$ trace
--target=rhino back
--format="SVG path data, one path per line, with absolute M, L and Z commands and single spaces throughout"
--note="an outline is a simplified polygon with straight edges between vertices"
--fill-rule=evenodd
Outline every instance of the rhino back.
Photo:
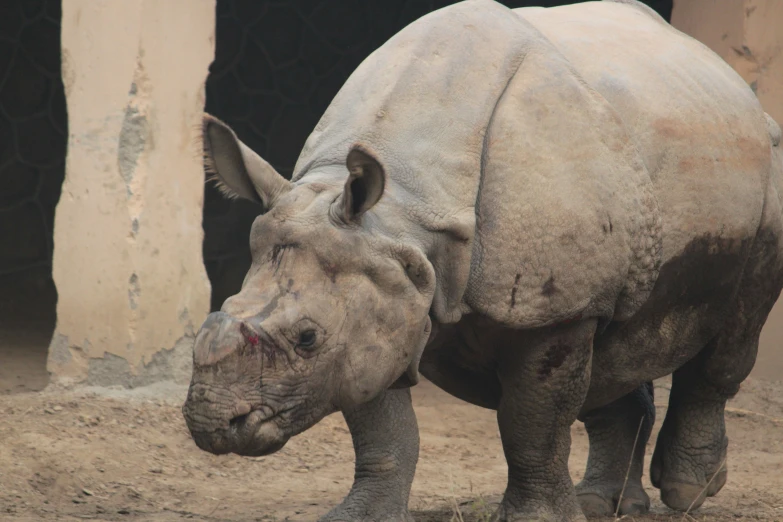
M 654 231 L 657 215 L 645 169 L 612 108 L 588 88 L 559 52 L 536 28 L 500 4 L 489 0 L 470 0 L 434 12 L 411 24 L 368 57 L 348 79 L 307 141 L 294 172 L 295 183 L 346 175 L 340 167 L 350 147 L 357 142 L 376 153 L 386 168 L 389 180 L 384 197 L 371 213 L 370 224 L 402 240 L 418 242 L 435 267 L 438 283 L 432 310 L 439 322 L 456 322 L 464 312 L 478 312 L 516 327 L 543 325 L 581 313 L 609 316 L 632 313 L 646 296 L 655 279 L 659 242 Z M 574 256 L 594 256 L 592 267 L 573 268 Z M 545 235 L 546 249 L 537 253 L 534 235 Z M 554 272 L 557 288 L 568 287 L 570 291 L 552 296 Z
M 403 29 L 367 58 L 353 73 L 338 93 L 308 139 L 295 167 L 293 182 L 306 182 L 348 175 L 342 167 L 349 148 L 357 143 L 374 152 L 386 169 L 387 181 L 384 196 L 369 215 L 368 224 L 402 240 L 417 243 L 435 266 L 437 281 L 433 312 L 440 322 L 455 322 L 466 309 L 462 298 L 469 276 L 475 225 L 475 206 L 481 175 L 485 131 L 500 96 L 528 52 L 546 40 L 540 34 L 501 4 L 488 0 L 470 0 L 441 9 L 423 17 Z
M 404 29 L 366 59 L 345 83 L 309 138 L 295 167 L 294 182 L 345 179 L 344 159 L 351 146 L 358 143 L 375 152 L 388 173 L 385 194 L 364 225 L 421 247 L 434 265 L 437 281 L 433 312 L 439 322 L 456 322 L 465 312 L 477 312 L 512 327 L 534 327 L 585 315 L 622 320 L 634 315 L 650 295 L 662 264 L 685 251 L 690 241 L 711 234 L 741 240 L 752 237 L 759 224 L 769 161 L 769 141 L 762 112 L 749 89 L 727 65 L 709 51 L 633 5 L 592 3 L 553 9 L 510 10 L 491 0 L 468 0 L 425 16 Z
M 603 1 L 546 9 L 519 9 L 514 11 L 540 29 L 569 60 L 587 82 L 609 101 L 618 112 L 642 156 L 652 181 L 652 189 L 662 214 L 663 262 L 682 254 L 694 239 L 712 237 L 741 241 L 754 237 L 759 225 L 770 173 L 770 140 L 763 111 L 752 91 L 737 73 L 707 47 L 634 5 Z
M 616 111 L 580 77 L 567 61 L 552 45 L 529 52 L 500 100 L 489 127 L 480 195 L 477 204 L 478 230 L 473 249 L 473 268 L 465 297 L 472 309 L 514 328 L 532 328 L 581 317 L 599 317 L 605 321 L 626 319 L 638 311 L 649 295 L 656 280 L 660 263 L 660 217 L 647 170 Z

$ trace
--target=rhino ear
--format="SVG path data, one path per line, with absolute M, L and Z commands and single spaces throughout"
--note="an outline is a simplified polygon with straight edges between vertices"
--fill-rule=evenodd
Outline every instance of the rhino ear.
M 347 222 L 354 222 L 359 220 L 363 214 L 377 203 L 383 194 L 385 183 L 385 171 L 379 162 L 372 154 L 362 147 L 358 145 L 352 148 L 347 157 L 346 164 L 350 174 L 345 186 L 343 196 L 341 200 L 343 219 Z
M 291 183 L 283 177 L 268 163 L 238 139 L 233 130 L 227 125 L 213 116 L 205 114 L 202 121 L 202 135 L 205 171 L 210 175 L 210 180 L 216 181 L 221 191 L 229 197 L 241 197 L 262 204 L 267 211 L 279 197 L 291 189 Z

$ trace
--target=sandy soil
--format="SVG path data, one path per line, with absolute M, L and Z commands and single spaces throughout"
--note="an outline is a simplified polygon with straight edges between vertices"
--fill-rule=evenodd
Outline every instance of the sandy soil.
M 186 390 L 180 387 L 160 385 L 131 392 L 119 390 L 47 391 L 0 395 L 0 520 L 141 520 L 158 521 L 187 519 L 203 521 L 314 520 L 341 499 L 351 486 L 353 455 L 350 438 L 341 416 L 335 414 L 290 442 L 280 453 L 264 458 L 217 457 L 198 450 L 187 433 L 179 408 Z M 454 521 L 457 505 L 465 521 L 485 521 L 504 488 L 506 469 L 493 413 L 455 400 L 426 382 L 413 389 L 422 438 L 420 461 L 410 504 L 417 521 Z M 783 384 L 750 380 L 732 403 L 727 417 L 730 440 L 729 480 L 724 490 L 691 515 L 696 520 L 783 520 Z M 578 481 L 586 461 L 587 439 L 581 423 L 573 426 L 572 475 Z M 633 519 L 639 521 L 682 520 L 683 516 L 666 510 L 647 481 L 648 492 L 654 497 L 653 515 Z M 668 383 L 657 383 L 658 427 L 663 417 Z

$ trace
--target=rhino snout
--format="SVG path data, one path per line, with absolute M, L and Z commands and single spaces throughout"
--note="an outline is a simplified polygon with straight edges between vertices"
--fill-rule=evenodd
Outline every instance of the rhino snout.
M 232 399 L 230 393 L 222 393 L 204 385 L 191 385 L 186 401 L 182 408 L 182 412 L 193 440 L 200 449 L 215 454 L 234 453 L 247 456 L 261 456 L 270 454 L 282 448 L 287 440 L 277 423 L 277 418 L 268 407 L 252 409 L 249 403 Z
M 262 397 L 259 378 L 263 368 L 261 360 L 254 356 L 257 347 L 263 348 L 273 346 L 273 341 L 266 336 L 262 338 L 256 329 L 247 322 L 224 312 L 213 312 L 206 318 L 196 337 L 193 354 L 193 377 L 182 412 L 192 437 L 200 449 L 217 454 L 234 453 L 250 456 L 260 456 L 272 453 L 283 447 L 287 440 L 284 430 L 285 421 L 277 414 L 279 407 Z

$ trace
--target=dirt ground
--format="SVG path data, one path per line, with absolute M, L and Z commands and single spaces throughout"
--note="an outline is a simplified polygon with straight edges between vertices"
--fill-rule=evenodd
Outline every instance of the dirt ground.
M 342 499 L 352 483 L 353 450 L 342 416 L 334 414 L 292 441 L 278 454 L 261 458 L 230 456 L 217 457 L 198 450 L 189 437 L 179 410 L 186 389 L 171 384 L 135 390 L 52 390 L 0 395 L 0 520 L 101 520 L 156 521 L 190 519 L 199 521 L 314 520 Z M 506 469 L 493 412 L 465 404 L 425 382 L 413 389 L 421 433 L 421 455 L 410 504 L 417 522 L 456 521 L 455 505 L 465 521 L 486 521 L 505 486 Z M 693 520 L 783 520 L 783 383 L 749 380 L 731 404 L 727 417 L 730 440 L 728 483 L 719 495 L 691 514 Z M 586 462 L 587 438 L 580 423 L 573 426 L 572 475 L 578 481 Z M 653 502 L 653 515 L 625 520 L 648 521 L 683 521 L 682 515 L 666 510 L 645 477 Z M 658 428 L 665 412 L 668 382 L 657 382 Z M 648 446 L 648 464 L 653 445 Z

